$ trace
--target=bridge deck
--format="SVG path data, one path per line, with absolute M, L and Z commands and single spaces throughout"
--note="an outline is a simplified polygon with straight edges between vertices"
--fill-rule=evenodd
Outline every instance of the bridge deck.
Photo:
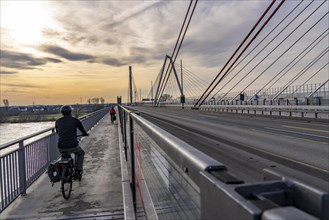
M 90 136 L 83 138 L 81 145 L 85 151 L 84 170 L 84 174 L 81 182 L 74 182 L 71 197 L 67 201 L 61 196 L 60 183 L 56 183 L 52 188 L 47 174 L 41 176 L 27 191 L 27 196 L 20 197 L 16 200 L 5 210 L 1 214 L 0 219 L 58 219 L 81 218 L 87 219 L 91 218 L 114 219 L 124 219 L 122 186 L 122 182 L 120 164 L 120 154 L 119 149 L 117 124 L 112 124 L 108 114 L 100 122 L 90 133 Z

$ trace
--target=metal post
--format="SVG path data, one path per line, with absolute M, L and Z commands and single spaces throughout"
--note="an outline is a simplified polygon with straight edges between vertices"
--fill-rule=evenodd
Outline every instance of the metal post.
M 134 208 L 136 212 L 136 187 L 135 170 L 135 155 L 134 150 L 135 152 L 134 145 L 134 136 L 133 121 L 131 115 L 129 115 L 130 127 L 130 137 L 131 155 L 131 183 L 133 202 Z
M 182 93 L 183 91 L 183 75 L 182 64 L 182 60 L 180 60 L 181 68 L 181 81 Z
M 133 67 L 129 66 L 129 85 L 130 99 L 130 105 L 131 105 L 133 101 L 132 92 L 132 68 Z
M 125 157 L 126 161 L 128 160 L 127 145 L 127 135 L 126 131 L 127 133 L 126 129 L 127 131 L 126 126 L 126 119 L 127 121 L 126 112 L 123 110 L 122 109 L 123 113 L 123 123 L 124 139 L 124 143 Z
M 117 104 L 120 105 L 121 105 L 122 101 L 122 97 L 121 96 L 117 96 Z
M 151 79 L 151 100 L 152 106 L 154 106 L 154 102 L 153 93 L 153 83 Z
M 1 183 L 0 187 L 0 191 L 1 205 L 0 210 L 3 210 L 4 208 L 5 201 L 4 201 L 5 199 L 4 196 L 5 198 L 4 193 L 4 185 L 1 184 L 4 182 L 1 182 L 5 180 L 2 180 L 3 176 L 2 171 L 2 161 L 0 158 L 0 183 Z
M 20 141 L 19 144 L 19 149 L 18 154 L 19 162 L 18 160 L 19 166 L 19 176 L 20 192 L 22 196 L 26 196 L 26 172 L 25 155 L 25 150 L 23 142 L 24 141 Z

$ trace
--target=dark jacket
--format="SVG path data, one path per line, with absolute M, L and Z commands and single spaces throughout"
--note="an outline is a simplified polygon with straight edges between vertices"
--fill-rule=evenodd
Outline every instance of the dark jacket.
M 78 146 L 77 133 L 77 128 L 81 131 L 83 135 L 87 135 L 87 133 L 84 128 L 80 120 L 71 116 L 65 116 L 63 117 L 58 119 L 55 123 L 55 128 L 59 138 L 58 139 L 58 148 L 64 149 L 67 148 L 73 148 Z

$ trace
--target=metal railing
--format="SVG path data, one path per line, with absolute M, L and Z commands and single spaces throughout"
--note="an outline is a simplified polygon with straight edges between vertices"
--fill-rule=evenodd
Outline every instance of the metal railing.
M 141 117 L 135 112 L 119 105 L 118 110 L 124 148 L 136 219 L 149 219 L 253 219 L 257 220 L 294 218 L 299 219 L 329 219 L 329 194 L 291 178 L 283 176 L 270 170 L 264 170 L 264 181 L 257 183 L 247 184 L 230 174 L 224 165 Z
M 205 105 L 198 108 L 199 110 L 208 111 L 227 113 L 234 113 L 239 114 L 254 115 L 272 117 L 285 117 L 297 119 L 315 120 L 328 122 L 329 116 L 329 106 L 281 106 L 249 105 Z M 182 109 L 182 105 L 168 105 L 162 107 L 173 108 L 177 108 Z M 193 109 L 193 105 L 185 105 L 184 108 L 189 110 Z
M 234 113 L 256 115 L 282 117 L 298 118 L 315 119 L 315 120 L 320 119 L 329 120 L 329 106 L 264 106 L 242 105 L 232 105 L 228 106 L 214 105 L 209 105 L 207 106 L 202 106 L 198 109 L 206 111 L 214 111 L 226 113 Z M 192 109 L 188 106 L 184 106 L 185 109 Z
M 7 143 L 0 146 L 0 213 L 13 201 L 20 195 L 26 195 L 26 191 L 29 186 L 44 173 L 51 161 L 56 160 L 60 156 L 57 147 L 57 135 L 54 127 L 53 127 Z M 98 111 L 91 113 L 80 118 L 81 121 L 87 131 L 97 124 L 98 121 L 108 112 L 109 108 L 105 108 Z

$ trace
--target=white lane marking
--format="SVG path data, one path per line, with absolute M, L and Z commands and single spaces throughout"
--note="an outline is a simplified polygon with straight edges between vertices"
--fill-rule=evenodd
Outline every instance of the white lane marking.
M 287 130 L 272 128 L 268 127 L 264 127 L 265 129 L 278 131 L 290 133 L 296 134 L 309 136 L 321 138 L 329 139 L 329 137 L 328 136 L 324 136 L 311 134 L 299 132 L 296 132 Z
M 296 129 L 301 130 L 312 131 L 324 133 L 329 133 L 329 130 L 321 130 L 310 128 L 297 127 L 293 126 L 286 125 L 282 125 L 282 127 Z

